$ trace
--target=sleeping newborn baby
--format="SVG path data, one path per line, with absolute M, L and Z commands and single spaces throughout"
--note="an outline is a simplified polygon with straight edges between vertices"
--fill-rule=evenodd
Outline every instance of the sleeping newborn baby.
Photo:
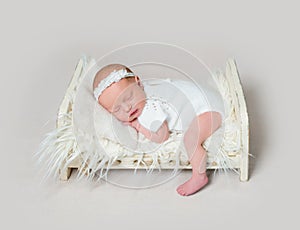
M 125 125 L 130 125 L 151 141 L 158 143 L 162 143 L 169 138 L 171 127 L 173 128 L 176 120 L 175 116 L 182 112 L 172 113 L 162 100 L 154 100 L 149 96 L 138 76 L 133 73 L 128 67 L 120 64 L 110 64 L 100 69 L 96 74 L 93 83 L 93 88 L 94 96 L 98 103 Z M 189 180 L 177 187 L 177 192 L 183 196 L 194 194 L 202 188 L 208 183 L 208 178 L 206 172 L 206 166 L 207 154 L 202 145 L 205 140 L 215 132 L 221 125 L 225 115 L 222 111 L 221 102 L 214 93 L 213 91 L 206 91 L 204 96 L 203 92 L 192 83 L 184 80 L 168 80 L 189 99 L 195 111 L 193 118 L 188 124 L 187 128 L 184 131 L 184 146 L 188 155 L 192 168 L 192 175 Z M 211 99 L 210 106 L 207 106 L 206 99 Z M 185 106 L 181 106 L 183 111 Z

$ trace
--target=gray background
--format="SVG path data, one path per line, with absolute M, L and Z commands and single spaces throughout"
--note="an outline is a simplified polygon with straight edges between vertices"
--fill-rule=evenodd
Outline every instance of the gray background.
M 219 228 L 248 229 L 267 227 L 289 228 L 300 225 L 296 221 L 299 202 L 299 150 L 296 144 L 299 126 L 299 90 L 299 13 L 297 1 L 216 1 L 202 2 L 184 1 L 179 3 L 172 1 L 49 1 L 45 2 L 28 0 L 15 2 L 2 1 L 0 10 L 1 38 L 0 50 L 1 76 L 1 112 L 0 116 L 1 142 L 1 228 L 6 225 L 8 229 L 22 229 L 105 228 L 152 229 L 164 226 L 178 229 L 203 228 L 215 229 Z M 256 158 L 251 160 L 250 181 L 245 183 L 239 182 L 237 175 L 217 175 L 205 189 L 192 197 L 177 196 L 176 187 L 190 177 L 190 171 L 181 174 L 173 180 L 160 186 L 143 190 L 125 189 L 105 183 L 93 186 L 82 183 L 67 182 L 39 184 L 40 177 L 37 173 L 32 156 L 47 129 L 42 125 L 50 119 L 48 127 L 54 128 L 56 113 L 80 55 L 85 53 L 97 58 L 121 46 L 144 41 L 165 42 L 183 47 L 205 61 L 212 68 L 223 67 L 228 57 L 234 57 L 237 61 L 246 97 L 250 117 L 251 139 L 250 151 Z

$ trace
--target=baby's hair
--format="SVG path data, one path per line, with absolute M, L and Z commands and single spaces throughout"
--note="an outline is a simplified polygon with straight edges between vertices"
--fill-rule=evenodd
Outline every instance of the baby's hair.
M 95 89 L 101 81 L 105 78 L 112 72 L 115 70 L 117 71 L 122 69 L 126 69 L 127 72 L 133 73 L 127 66 L 120 64 L 109 64 L 100 69 L 96 74 L 93 83 L 93 92 Z M 133 77 L 127 77 L 126 80 L 130 82 L 134 81 L 135 78 Z

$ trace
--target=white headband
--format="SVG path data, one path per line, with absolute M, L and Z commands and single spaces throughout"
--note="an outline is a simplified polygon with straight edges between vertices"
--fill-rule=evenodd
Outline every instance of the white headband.
M 136 76 L 133 73 L 129 72 L 128 72 L 124 69 L 122 69 L 117 71 L 115 70 L 108 75 L 108 76 L 101 81 L 95 89 L 94 92 L 94 96 L 97 101 L 102 92 L 113 83 L 116 82 L 117 82 L 124 78 L 132 76 Z

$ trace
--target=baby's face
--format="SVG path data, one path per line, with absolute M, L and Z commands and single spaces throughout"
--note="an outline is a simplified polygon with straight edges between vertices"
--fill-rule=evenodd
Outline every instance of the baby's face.
M 144 91 L 141 86 L 140 82 L 128 82 L 127 79 L 123 79 L 118 82 L 114 83 L 103 91 L 99 98 L 99 103 L 107 110 L 115 116 L 118 120 L 126 122 L 132 121 L 140 115 L 145 105 L 146 96 Z

